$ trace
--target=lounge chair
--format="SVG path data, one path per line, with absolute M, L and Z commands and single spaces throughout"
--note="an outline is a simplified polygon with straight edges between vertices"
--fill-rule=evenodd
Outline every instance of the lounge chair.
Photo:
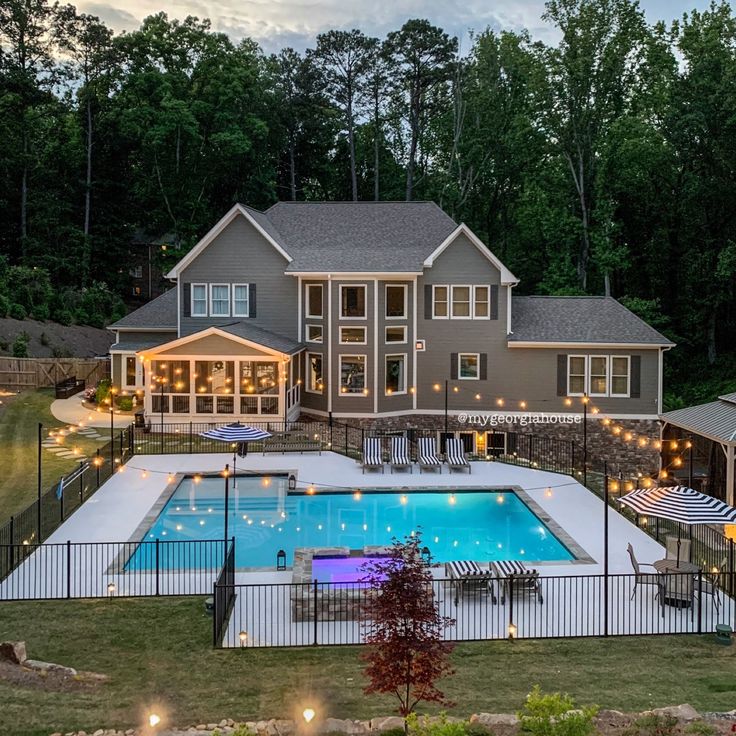
M 529 570 L 522 562 L 515 560 L 509 561 L 495 561 L 491 563 L 491 571 L 498 578 L 501 589 L 501 603 L 505 604 L 506 594 L 512 592 L 516 596 L 526 594 L 532 594 L 541 605 L 544 601 L 539 574 L 537 570 Z
M 666 559 L 678 559 L 678 537 L 668 535 L 665 540 L 666 546 Z M 690 561 L 690 555 L 691 541 L 688 539 L 680 539 L 679 560 L 687 562 Z
M 381 439 L 377 437 L 364 438 L 363 445 L 362 470 L 363 474 L 366 469 L 380 469 L 383 474 L 385 469 L 382 458 L 381 445 Z
M 472 471 L 471 466 L 466 457 L 462 440 L 455 438 L 446 438 L 446 462 L 450 471 L 455 470 L 467 470 L 470 474 Z
M 496 604 L 497 600 L 493 586 L 491 571 L 482 569 L 475 561 L 456 561 L 445 563 L 445 571 L 455 592 L 454 604 L 458 604 L 459 598 L 464 592 L 469 591 L 476 593 L 490 593 L 492 602 Z
M 434 438 L 426 438 L 418 438 L 418 463 L 420 470 L 420 474 L 427 469 L 438 469 L 441 474 L 442 463 L 437 454 L 436 449 L 436 442 Z
M 657 587 L 657 592 L 655 599 L 659 596 L 661 589 L 662 582 L 661 577 L 658 572 L 652 573 L 641 572 L 641 567 L 650 567 L 655 570 L 657 569 L 651 563 L 639 563 L 636 557 L 631 543 L 628 542 L 627 549 L 635 575 L 633 592 L 630 597 L 632 601 L 634 597 L 639 584 L 646 585 L 653 585 Z
M 407 437 L 391 437 L 390 458 L 390 466 L 392 474 L 395 469 L 408 469 L 413 473 L 413 467 L 409 455 Z

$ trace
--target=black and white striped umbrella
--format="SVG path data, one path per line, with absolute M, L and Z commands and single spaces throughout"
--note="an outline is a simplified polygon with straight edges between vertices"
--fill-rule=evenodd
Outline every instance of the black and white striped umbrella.
M 722 501 L 685 486 L 674 486 L 635 490 L 618 499 L 620 503 L 632 509 L 639 514 L 667 519 L 688 525 L 707 524 L 729 524 L 736 523 L 736 509 Z
M 271 433 L 261 429 L 236 422 L 234 423 L 211 429 L 200 434 L 204 438 L 236 443 L 244 443 L 262 440 L 271 437 Z

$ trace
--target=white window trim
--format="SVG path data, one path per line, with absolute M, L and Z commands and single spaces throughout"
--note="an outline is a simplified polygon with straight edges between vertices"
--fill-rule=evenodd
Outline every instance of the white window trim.
M 407 395 L 407 383 L 408 385 L 407 374 L 408 359 L 406 353 L 393 353 L 384 355 L 384 395 L 388 396 Z M 390 358 L 403 358 L 404 362 L 404 369 L 403 373 L 404 381 L 404 385 L 403 390 L 393 391 L 389 392 L 386 387 L 387 371 L 387 363 Z
M 432 284 L 432 319 L 443 320 L 449 319 L 450 315 L 450 307 L 451 303 L 450 298 L 450 289 L 449 285 L 439 284 L 436 285 Z M 436 289 L 441 288 L 446 289 L 447 299 L 446 297 L 447 313 L 448 314 L 441 316 L 436 315 L 435 306 L 437 301 L 435 295 Z
M 407 343 L 407 325 L 386 325 L 384 332 L 384 343 L 387 345 L 399 345 Z M 389 341 L 387 338 L 387 333 L 389 329 L 399 329 L 403 330 L 403 339 L 401 340 Z
M 209 314 L 209 291 L 206 283 L 192 283 L 190 289 L 190 315 L 193 317 L 207 317 Z M 195 313 L 194 306 L 195 301 L 194 296 L 195 287 L 200 287 L 204 288 L 204 314 L 199 314 Z
M 473 307 L 474 309 L 473 299 L 474 293 L 473 286 L 469 284 L 453 284 L 450 288 L 449 311 L 451 320 L 473 320 Z M 455 288 L 468 288 L 468 306 L 469 316 L 455 316 L 454 311 L 454 300 L 453 296 Z
M 490 320 L 491 306 L 491 290 L 490 285 L 484 284 L 480 285 L 474 285 L 472 288 L 471 314 L 473 319 L 482 320 Z M 486 292 L 487 297 L 486 301 L 487 307 L 487 315 L 483 316 L 478 316 L 476 313 L 476 291 L 483 288 Z
M 339 299 L 338 310 L 339 308 L 339 319 L 346 321 L 355 321 L 366 320 L 368 307 L 367 302 L 367 284 L 340 284 Z M 364 314 L 360 316 L 349 317 L 342 314 L 342 309 L 343 299 L 342 300 L 343 289 L 347 288 L 358 288 L 363 290 L 364 296 Z
M 384 302 L 384 316 L 387 321 L 404 320 L 408 319 L 408 290 L 406 284 L 385 283 Z M 390 316 L 386 313 L 388 309 L 388 291 L 390 287 L 394 289 L 399 288 L 403 289 L 403 314 L 400 316 Z
M 249 317 L 249 311 L 250 293 L 249 284 L 245 283 L 234 283 L 231 288 L 231 295 L 232 301 L 231 306 L 232 312 L 232 316 L 237 317 Z M 240 287 L 245 287 L 246 291 L 246 309 L 245 313 L 239 313 L 236 309 L 236 299 L 235 297 L 236 289 Z
M 305 317 L 309 319 L 323 319 L 324 307 L 323 301 L 324 297 L 323 284 L 306 284 L 305 291 Z M 309 310 L 310 304 L 310 289 L 314 288 L 318 288 L 320 291 L 320 303 L 321 309 L 320 314 L 311 314 Z
M 304 388 L 306 392 L 319 395 L 322 395 L 324 391 L 324 355 L 320 352 L 306 352 L 305 373 L 305 381 Z M 323 377 L 322 384 L 323 389 L 315 389 L 311 388 L 311 373 L 310 360 L 311 356 L 319 356 L 322 361 L 322 373 Z
M 342 354 L 338 356 L 338 393 L 340 397 L 365 397 L 365 390 L 367 387 L 365 379 L 367 375 L 367 368 L 368 366 L 367 355 L 363 354 Z M 342 368 L 343 360 L 350 358 L 362 358 L 364 365 L 364 388 L 359 392 L 343 392 L 342 377 Z
M 474 353 L 465 352 L 461 353 L 458 353 L 458 357 L 457 372 L 458 380 L 480 380 L 480 353 Z M 461 364 L 463 356 L 475 356 L 477 361 L 477 376 L 461 376 Z
M 588 358 L 586 368 L 587 375 L 586 386 L 588 390 L 588 396 L 593 397 L 607 397 L 609 393 L 610 377 L 610 361 L 608 355 L 589 355 Z M 605 362 L 606 369 L 605 382 L 605 391 L 596 393 L 591 390 L 592 379 L 591 362 L 593 358 L 598 359 L 603 359 Z
M 352 326 L 339 326 L 338 328 L 339 332 L 338 336 L 340 345 L 367 345 L 367 326 Z M 364 336 L 362 341 L 343 341 L 342 335 L 343 329 L 359 329 L 363 330 L 363 336 Z
M 571 359 L 576 358 L 582 358 L 584 363 L 583 374 L 583 384 L 586 389 L 588 385 L 588 355 L 572 354 L 567 354 L 566 388 L 567 390 L 566 395 L 570 397 L 581 397 L 585 395 L 585 392 L 572 392 L 570 388 L 571 370 L 570 372 Z
M 631 390 L 631 355 L 611 355 L 609 361 L 609 396 L 613 398 L 630 398 Z M 625 359 L 627 363 L 626 375 L 627 381 L 626 393 L 613 393 L 613 363 L 614 359 Z
M 306 324 L 306 337 L 305 341 L 309 343 L 318 344 L 323 344 L 324 340 L 324 330 L 323 325 L 319 324 L 320 325 Z M 320 335 L 319 339 L 310 338 L 310 329 L 320 329 Z
M 214 317 L 230 317 L 230 301 L 231 293 L 230 284 L 226 283 L 211 283 L 209 290 L 209 316 Z M 228 309 L 226 313 L 215 313 L 213 307 L 213 289 L 216 287 L 225 287 L 227 290 L 227 297 L 226 301 L 228 305 Z

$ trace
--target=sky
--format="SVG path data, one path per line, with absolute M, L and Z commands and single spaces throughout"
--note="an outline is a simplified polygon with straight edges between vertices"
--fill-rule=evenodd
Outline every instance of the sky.
M 188 15 L 211 19 L 213 30 L 226 33 L 236 41 L 248 36 L 255 39 L 268 54 L 289 45 L 301 51 L 313 45 L 316 34 L 332 28 L 341 29 L 358 28 L 370 35 L 384 37 L 387 31 L 398 29 L 408 18 L 426 18 L 461 40 L 461 51 L 469 46 L 468 30 L 481 31 L 488 27 L 511 30 L 528 29 L 535 39 L 551 42 L 555 41 L 555 31 L 543 22 L 544 0 L 171 0 L 163 5 L 158 0 L 124 0 L 116 3 L 103 0 L 78 0 L 77 7 L 81 11 L 97 15 L 116 31 L 133 30 L 145 16 L 164 10 L 170 17 L 182 19 Z M 661 19 L 669 21 L 694 8 L 705 9 L 710 0 L 639 0 L 650 22 Z

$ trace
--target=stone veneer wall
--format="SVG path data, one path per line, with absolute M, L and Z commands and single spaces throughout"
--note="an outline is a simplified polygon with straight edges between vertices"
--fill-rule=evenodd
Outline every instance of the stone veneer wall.
M 640 447 L 636 441 L 627 442 L 622 438 L 625 432 L 631 432 L 636 436 L 644 436 L 651 440 L 659 440 L 659 422 L 655 420 L 615 420 L 614 424 L 624 428 L 619 436 L 614 435 L 609 427 L 604 426 L 600 417 L 588 415 L 588 462 L 591 470 L 598 470 L 603 461 L 607 461 L 610 474 L 622 473 L 633 477 L 638 471 L 644 474 L 656 472 L 659 468 L 659 451 L 650 446 Z M 572 441 L 578 445 L 576 452 L 582 447 L 583 439 L 582 423 L 558 424 L 499 424 L 495 427 L 474 425 L 460 422 L 457 415 L 449 415 L 448 420 L 449 431 L 489 431 L 531 434 L 545 438 Z M 335 420 L 368 430 L 406 430 L 411 428 L 425 430 L 442 430 L 444 426 L 444 415 L 423 415 L 408 414 L 399 416 L 381 416 L 361 419 Z M 322 417 L 312 417 L 302 413 L 300 420 L 326 420 Z M 483 414 L 497 412 L 477 412 Z

